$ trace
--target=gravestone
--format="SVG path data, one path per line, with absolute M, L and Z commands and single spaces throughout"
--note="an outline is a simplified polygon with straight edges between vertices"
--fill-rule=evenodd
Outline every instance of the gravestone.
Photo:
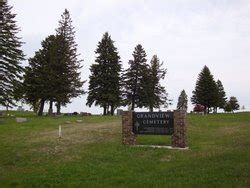
M 16 122 L 19 123 L 26 122 L 27 120 L 27 118 L 17 117 L 16 118 Z
M 24 108 L 22 106 L 18 106 L 17 111 L 24 111 Z

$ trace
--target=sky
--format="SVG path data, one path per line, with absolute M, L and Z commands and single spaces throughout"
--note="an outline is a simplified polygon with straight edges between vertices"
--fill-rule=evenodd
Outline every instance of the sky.
M 148 63 L 155 53 L 165 65 L 163 65 L 167 70 L 167 74 L 165 80 L 161 82 L 166 88 L 169 98 L 173 100 L 173 105 L 167 109 L 175 109 L 181 89 L 185 89 L 189 99 L 189 110 L 193 110 L 193 106 L 190 101 L 198 75 L 203 67 L 207 65 L 214 76 L 215 80 L 220 79 L 224 86 L 225 91 L 228 97 L 232 96 L 236 96 L 241 106 L 243 105 L 250 111 L 250 77 L 249 73 L 250 69 L 250 0 L 244 0 L 141 0 L 45 0 L 41 1 L 33 0 L 8 0 L 9 4 L 13 6 L 12 12 L 17 14 L 16 19 L 18 25 L 21 29 L 19 35 L 25 43 L 22 48 L 27 58 L 34 56 L 35 51 L 41 48 L 41 41 L 51 34 L 55 34 L 55 30 L 58 26 L 58 22 L 65 8 L 69 9 L 76 33 L 76 42 L 78 46 L 79 57 L 85 61 L 82 63 L 83 67 L 80 71 L 82 80 L 87 80 L 83 88 L 87 91 L 90 71 L 89 68 L 94 61 L 96 56 L 94 52 L 98 43 L 101 39 L 104 32 L 109 32 L 118 49 L 124 69 L 128 67 L 128 61 L 132 58 L 132 54 L 136 45 L 141 44 L 144 48 L 147 54 Z M 88 112 L 98 114 L 102 112 L 101 108 L 93 106 L 90 108 L 85 105 L 87 95 L 73 99 L 71 104 L 61 110 L 64 112 Z M 23 63 L 27 66 L 27 61 Z

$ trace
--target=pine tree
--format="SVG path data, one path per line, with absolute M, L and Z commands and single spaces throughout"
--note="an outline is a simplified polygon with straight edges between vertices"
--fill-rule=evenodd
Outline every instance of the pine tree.
M 87 105 L 92 106 L 93 103 L 104 108 L 103 113 L 105 115 L 110 112 L 113 116 L 115 108 L 121 105 L 121 67 L 120 58 L 117 49 L 114 45 L 114 41 L 112 40 L 110 35 L 106 32 L 103 36 L 101 41 L 98 43 L 97 48 L 95 52 L 97 55 L 95 62 L 95 64 L 92 64 L 90 70 L 91 72 L 89 84 L 89 89 L 87 101 Z
M 240 106 L 236 97 L 232 96 L 232 98 L 231 96 L 229 102 L 232 109 L 232 111 L 237 110 L 239 110 Z
M 186 90 L 182 90 L 180 96 L 179 95 L 177 106 L 177 110 L 183 110 L 187 111 L 188 105 L 188 100 L 187 95 L 185 91 Z
M 216 82 L 215 82 L 212 74 L 207 66 L 204 66 L 204 67 L 198 77 L 196 84 L 195 90 L 193 91 L 193 95 L 191 99 L 192 103 L 195 104 L 200 104 L 204 106 L 205 107 L 204 112 L 209 114 L 210 108 L 215 106 L 217 102 L 217 94 L 218 92 Z
M 224 90 L 224 88 L 221 81 L 219 80 L 216 82 L 217 86 L 217 100 L 215 108 L 215 112 L 217 112 L 217 107 L 222 108 L 220 109 L 224 109 L 226 102 L 226 98 L 227 100 L 226 94 Z
M 150 65 L 147 69 L 147 73 L 143 75 L 141 84 L 142 82 L 142 86 L 138 91 L 140 97 L 141 95 L 141 101 L 139 101 L 139 107 L 148 107 L 151 113 L 152 111 L 153 113 L 153 108 L 160 108 L 161 105 L 167 106 L 168 104 L 167 93 L 164 87 L 160 84 L 160 80 L 165 78 L 166 73 L 166 69 L 162 68 L 163 63 L 160 63 L 160 61 L 156 54 L 154 55 L 151 60 Z
M 56 29 L 57 35 L 60 39 L 60 45 L 61 49 L 56 57 L 58 62 L 61 66 L 61 70 L 58 71 L 62 73 L 58 75 L 61 79 L 60 83 L 57 87 L 58 94 L 56 98 L 57 104 L 57 113 L 60 114 L 61 105 L 65 105 L 70 102 L 70 99 L 78 96 L 85 93 L 82 87 L 85 81 L 81 81 L 79 69 L 82 68 L 80 64 L 83 60 L 78 60 L 77 45 L 75 41 L 75 33 L 69 11 L 65 9 L 64 13 L 63 13 L 59 22 L 59 27 Z
M 134 110 L 135 107 L 140 107 L 143 105 L 142 101 L 142 97 L 143 97 L 141 92 L 143 88 L 142 82 L 145 75 L 148 74 L 148 68 L 146 62 L 147 61 L 146 56 L 147 56 L 145 51 L 142 46 L 143 45 L 138 44 L 135 48 L 133 54 L 133 60 L 129 60 L 128 64 L 129 64 L 130 67 L 126 70 L 123 76 L 124 94 L 124 99 L 125 97 L 124 104 L 127 105 L 131 105 L 131 110 Z
M 15 18 L 16 14 L 11 13 L 12 7 L 7 4 L 7 1 L 0 1 L 0 30 L 1 28 L 0 35 L 0 105 L 4 106 L 7 108 L 15 105 L 14 102 L 15 98 L 16 90 L 21 87 L 21 82 L 23 69 L 21 65 L 21 61 L 24 60 L 24 55 L 21 49 L 22 44 L 21 39 L 17 35 L 20 30 L 16 24 Z

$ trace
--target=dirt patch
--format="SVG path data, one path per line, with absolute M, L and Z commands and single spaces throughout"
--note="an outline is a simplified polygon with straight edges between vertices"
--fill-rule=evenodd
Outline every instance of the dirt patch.
M 28 153 L 32 153 L 34 152 L 39 153 L 43 156 L 58 157 L 63 157 L 63 160 L 75 160 L 77 155 L 73 154 L 72 150 L 78 150 L 75 148 L 81 147 L 81 148 L 88 144 L 93 143 L 98 143 L 109 142 L 116 138 L 118 134 L 120 134 L 121 130 L 121 126 L 116 122 L 111 123 L 89 124 L 90 125 L 75 123 L 77 124 L 62 125 L 62 138 L 58 138 L 58 129 L 51 130 L 45 130 L 41 132 L 37 132 L 32 134 L 27 141 L 27 144 L 32 146 L 29 149 Z
M 218 133 L 218 134 L 225 135 L 232 135 L 236 133 L 240 130 L 241 127 L 239 126 L 225 126 L 227 127 L 223 127 L 219 128 Z
M 172 157 L 173 158 L 171 155 L 167 155 L 160 159 L 161 162 L 168 162 L 172 161 Z

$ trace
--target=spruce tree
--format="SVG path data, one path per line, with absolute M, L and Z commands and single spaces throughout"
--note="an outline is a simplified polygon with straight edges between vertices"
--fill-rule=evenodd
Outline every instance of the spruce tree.
M 93 103 L 102 107 L 103 107 L 103 115 L 105 115 L 109 112 L 113 116 L 115 108 L 121 105 L 121 67 L 120 58 L 117 49 L 114 45 L 114 41 L 112 40 L 110 35 L 106 32 L 103 36 L 101 41 L 98 43 L 97 48 L 95 52 L 97 56 L 95 60 L 95 64 L 92 64 L 90 70 L 91 74 L 90 76 L 88 97 L 87 100 L 87 105 L 92 106 Z
M 224 90 L 224 88 L 221 81 L 219 80 L 218 79 L 216 83 L 217 85 L 217 102 L 215 108 L 215 112 L 217 112 L 217 107 L 222 108 L 220 109 L 224 109 L 226 102 L 226 98 L 227 100 L 226 94 Z
M 56 75 L 60 77 L 60 83 L 57 87 L 58 94 L 56 98 L 57 104 L 57 113 L 60 114 L 61 105 L 65 105 L 70 102 L 70 99 L 78 96 L 85 93 L 82 87 L 85 81 L 81 81 L 79 69 L 81 68 L 80 62 L 81 64 L 82 60 L 77 59 L 80 54 L 77 53 L 77 45 L 75 41 L 75 33 L 69 11 L 65 9 L 64 13 L 63 13 L 59 22 L 59 26 L 56 30 L 57 36 L 59 37 L 60 41 L 59 47 L 62 47 L 59 51 L 57 57 L 56 55 L 58 65 L 60 65 L 62 69 L 58 70 L 61 73 L 58 75 Z
M 25 99 L 27 103 L 32 105 L 34 108 L 39 102 L 39 110 L 38 115 L 42 115 L 43 113 L 44 103 L 45 105 L 47 91 L 45 86 L 47 85 L 46 78 L 43 76 L 47 75 L 44 67 L 42 62 L 44 62 L 42 56 L 42 51 L 40 50 L 36 52 L 34 57 L 30 58 L 29 57 L 28 63 L 29 61 L 29 65 L 25 70 L 24 81 L 25 95 Z
M 139 107 L 145 107 L 149 108 L 150 112 L 153 112 L 153 108 L 160 108 L 161 105 L 167 106 L 168 104 L 167 93 L 164 87 L 160 84 L 160 80 L 164 79 L 166 74 L 167 69 L 161 68 L 163 64 L 164 63 L 160 63 L 160 61 L 156 54 L 154 55 L 151 60 L 150 65 L 147 69 L 147 73 L 142 76 L 142 85 L 141 89 L 139 86 L 139 90 L 138 92 L 141 97 L 141 101 L 139 101 Z
M 146 53 L 141 44 L 138 44 L 135 48 L 133 54 L 133 60 L 129 60 L 128 65 L 129 63 L 129 67 L 125 72 L 123 76 L 124 94 L 124 104 L 129 105 L 131 105 L 131 110 L 134 110 L 135 107 L 139 107 L 143 106 L 142 98 L 143 98 L 142 94 L 143 88 L 143 84 L 142 84 L 144 76 L 149 73 L 148 72 L 148 68 L 146 62 L 147 61 L 146 57 Z
M 180 96 L 179 95 L 177 106 L 177 110 L 183 110 L 187 111 L 188 105 L 188 100 L 187 95 L 185 91 L 186 90 L 182 90 Z
M 14 102 L 16 95 L 16 89 L 21 88 L 21 82 L 23 69 L 21 65 L 21 61 L 24 60 L 24 55 L 21 49 L 22 44 L 21 39 L 17 35 L 20 30 L 16 24 L 15 17 L 17 15 L 12 13 L 12 7 L 7 4 L 7 1 L 0 1 L 0 59 L 0 105 L 4 106 L 7 108 L 15 105 Z
M 58 80 L 59 76 L 62 72 L 58 72 L 61 65 L 58 65 L 56 61 L 56 54 L 58 50 L 58 37 L 53 35 L 49 35 L 42 43 L 42 49 L 36 52 L 34 57 L 29 59 L 29 65 L 26 69 L 25 73 L 24 78 L 25 98 L 27 102 L 33 106 L 37 105 L 38 102 L 40 102 L 38 115 L 42 115 L 43 111 L 44 103 L 49 100 L 50 103 L 50 110 L 52 113 L 52 103 L 56 100 L 57 94 L 57 88 L 60 83 L 60 79 Z
M 193 95 L 191 99 L 192 103 L 195 104 L 200 104 L 204 106 L 205 107 L 204 112 L 209 114 L 210 108 L 215 106 L 217 102 L 217 92 L 218 94 L 217 86 L 212 74 L 207 66 L 204 66 L 204 67 L 198 77 L 196 84 L 195 90 L 193 91 Z

